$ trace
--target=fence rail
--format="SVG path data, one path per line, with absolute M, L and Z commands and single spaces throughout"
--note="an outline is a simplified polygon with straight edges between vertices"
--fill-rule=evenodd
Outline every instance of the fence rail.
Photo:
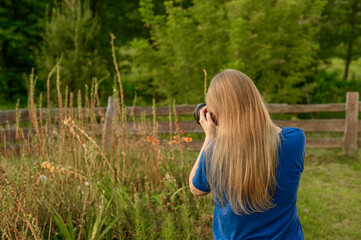
M 308 104 L 310 105 L 302 104 L 291 105 L 285 104 L 274 104 L 266 104 L 271 113 L 302 113 L 325 112 L 345 112 L 346 108 L 346 103 L 321 104 Z M 7 110 L 3 111 L 0 111 L 0 124 L 11 124 L 16 122 L 16 110 Z M 176 110 L 178 115 L 192 115 L 196 105 L 177 105 Z M 153 112 L 152 107 L 134 107 L 134 116 L 139 117 L 143 111 L 145 112 L 145 116 L 152 116 Z M 25 122 L 30 121 L 29 113 L 29 109 L 19 109 L 20 117 L 19 122 Z M 169 107 L 156 107 L 156 116 L 168 116 L 169 112 Z M 95 107 L 94 112 L 95 116 L 100 117 L 104 116 L 106 112 L 107 107 L 103 107 L 99 108 Z M 59 108 L 54 108 L 50 110 L 50 115 L 52 119 L 59 118 L 60 112 Z M 37 116 L 39 116 L 41 111 L 42 115 L 47 117 L 48 111 L 45 107 L 41 109 L 37 109 Z M 89 117 L 91 111 L 85 108 L 81 109 L 81 114 L 85 117 Z M 76 108 L 64 108 L 63 111 L 71 111 L 75 115 L 79 114 L 79 110 Z M 132 108 L 128 106 L 127 110 L 127 114 L 131 113 Z M 361 112 L 361 102 L 358 102 L 358 108 Z
M 321 138 L 317 139 L 307 138 L 306 143 L 306 147 L 315 148 L 342 148 L 345 153 L 350 154 L 354 153 L 361 144 L 361 139 L 358 139 L 358 132 L 361 132 L 361 122 L 358 118 L 358 115 L 361 110 L 361 102 L 359 102 L 359 92 L 347 92 L 346 99 L 346 103 L 342 103 L 298 105 L 278 104 L 268 104 L 267 106 L 271 113 L 300 113 L 323 112 L 345 112 L 345 119 L 320 119 L 298 120 L 276 120 L 275 124 L 284 127 L 297 127 L 302 129 L 306 132 L 344 132 L 343 138 Z M 88 109 L 84 108 L 80 111 L 76 108 L 66 108 L 62 110 L 70 113 L 75 117 L 81 115 L 85 118 L 89 117 L 94 114 L 97 117 L 104 117 L 104 125 L 97 124 L 92 126 L 88 126 L 89 131 L 95 131 L 96 135 L 103 134 L 103 146 L 111 137 L 111 132 L 113 127 L 112 118 L 116 114 L 115 105 L 112 97 L 109 97 L 107 107 Z M 180 121 L 178 127 L 188 133 L 203 133 L 202 128 L 193 121 Z M 9 110 L 7 111 L 0 111 L 0 124 L 12 124 L 16 123 L 16 110 Z M 42 108 L 37 110 L 37 116 L 41 114 L 43 119 L 49 117 L 53 119 L 58 119 L 60 115 L 60 110 L 56 108 L 50 110 Z M 176 110 L 178 116 L 192 115 L 196 105 L 177 105 Z M 5 129 L 3 134 L 0 133 L 0 143 L 5 141 L 10 142 L 15 141 L 16 129 Z M 135 117 L 139 117 L 144 112 L 146 116 L 153 116 L 153 109 L 150 107 L 134 107 L 133 112 Z M 203 141 L 199 140 L 195 140 L 189 143 L 184 143 L 186 148 L 192 150 L 200 150 Z M 140 135 L 141 123 L 127 123 L 126 129 Z M 27 108 L 18 110 L 20 114 L 19 121 L 24 122 L 30 121 L 29 111 Z M 157 122 L 158 133 L 169 133 L 169 122 Z M 169 107 L 158 107 L 154 110 L 157 116 L 169 116 Z M 34 129 L 23 129 L 24 135 L 26 137 L 34 133 Z M 132 108 L 128 107 L 127 114 L 131 114 Z M 47 127 L 43 127 L 41 131 L 48 131 Z

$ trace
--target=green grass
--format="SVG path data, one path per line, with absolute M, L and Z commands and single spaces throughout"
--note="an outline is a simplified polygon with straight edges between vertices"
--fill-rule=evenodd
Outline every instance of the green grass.
M 308 149 L 305 158 L 305 168 L 300 183 L 298 199 L 298 210 L 301 223 L 306 239 L 360 239 L 361 233 L 360 222 L 361 224 L 361 160 L 360 162 L 361 151 L 354 157 L 349 157 L 341 155 L 340 150 Z

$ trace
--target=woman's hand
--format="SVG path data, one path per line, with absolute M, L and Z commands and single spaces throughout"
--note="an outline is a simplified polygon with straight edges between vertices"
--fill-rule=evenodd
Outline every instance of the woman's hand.
M 200 110 L 200 119 L 199 121 L 205 133 L 206 137 L 206 139 L 210 139 L 214 137 L 215 137 L 216 131 L 216 126 L 211 117 L 210 113 L 208 112 L 207 111 L 207 107 L 205 107 Z

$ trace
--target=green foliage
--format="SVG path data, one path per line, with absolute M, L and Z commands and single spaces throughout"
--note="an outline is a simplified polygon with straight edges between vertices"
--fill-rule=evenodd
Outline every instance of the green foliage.
M 203 69 L 207 69 L 208 75 L 212 76 L 217 72 L 219 67 L 225 64 L 226 57 L 222 52 L 226 47 L 228 37 L 226 33 L 226 19 L 224 6 L 219 1 L 199 1 L 192 3 L 195 5 L 185 9 L 182 4 L 176 1 L 165 1 L 166 15 L 155 15 L 152 9 L 152 5 L 151 1 L 141 1 L 141 6 L 140 11 L 142 14 L 143 20 L 151 29 L 151 43 L 142 44 L 140 48 L 137 42 L 133 44 L 142 57 L 136 59 L 143 68 L 145 73 L 149 73 L 149 79 L 153 79 L 161 95 L 165 96 L 169 102 L 174 98 L 178 102 L 186 103 L 195 102 L 203 100 Z M 143 56 L 144 51 L 148 57 Z
M 188 187 L 178 188 L 175 179 L 166 173 L 163 192 L 151 191 L 149 182 L 145 182 L 144 185 L 140 185 L 132 190 L 133 187 L 128 188 L 118 183 L 115 184 L 110 178 L 102 176 L 98 182 L 98 191 L 104 193 L 106 200 L 113 199 L 106 214 L 110 220 L 116 217 L 117 219 L 112 229 L 114 234 L 120 239 L 204 239 L 204 237 L 209 235 L 209 232 L 204 232 L 203 228 L 195 229 L 193 227 L 198 220 L 193 216 L 197 216 L 198 209 L 193 208 L 193 204 L 199 201 L 190 194 Z M 206 206 L 205 202 L 210 203 L 212 199 L 211 196 L 199 206 Z M 212 211 L 211 206 L 207 206 L 206 212 Z M 197 223 L 199 227 L 203 223 Z
M 187 203 L 180 205 L 180 218 L 179 216 L 182 233 L 183 238 L 181 239 L 189 239 L 191 238 L 192 228 L 190 217 L 191 219 L 191 217 L 189 209 L 190 207 Z
M 86 83 L 89 87 L 93 77 L 97 77 L 102 78 L 108 75 L 106 68 L 105 62 L 99 55 L 99 45 L 94 38 L 99 32 L 100 27 L 90 8 L 88 1 L 83 2 L 79 0 L 72 1 L 68 0 L 64 0 L 63 2 L 56 4 L 52 11 L 50 19 L 46 24 L 45 31 L 43 38 L 43 42 L 36 58 L 39 70 L 39 77 L 43 82 L 43 86 L 46 86 L 46 80 L 49 73 L 61 56 L 62 57 L 61 66 L 61 89 L 65 89 L 65 86 L 68 86 L 70 91 L 74 93 L 83 88 Z M 51 89 L 55 94 L 55 82 L 51 80 Z M 56 94 L 51 95 L 56 96 Z
M 322 16 L 320 35 L 320 57 L 325 58 L 339 57 L 345 59 L 347 54 L 347 46 L 350 41 L 353 41 L 352 55 L 352 59 L 358 59 L 361 55 L 360 47 L 361 41 L 361 15 L 359 14 L 361 11 L 361 5 L 359 0 L 347 0 L 343 1 L 329 0 L 328 1 Z M 355 21 L 355 26 L 352 28 L 353 21 Z
M 207 70 L 209 76 L 213 76 L 218 72 L 227 68 L 235 68 L 244 72 L 254 80 L 267 101 L 272 102 L 284 102 L 295 103 L 303 97 L 305 90 L 309 90 L 312 85 L 306 84 L 309 69 L 315 62 L 315 54 L 318 48 L 316 37 L 318 29 L 313 26 L 318 23 L 325 3 L 324 0 L 312 1 L 308 0 L 296 1 L 223 1 L 194 1 L 192 6 L 185 8 L 177 1 L 165 1 L 166 15 L 154 15 L 153 6 L 151 0 L 143 0 L 140 5 L 143 21 L 151 27 L 151 41 L 144 45 L 135 44 L 135 48 L 142 57 L 136 59 L 143 68 L 149 79 L 153 79 L 161 94 L 166 96 L 168 100 L 175 98 L 177 102 L 186 103 L 193 103 L 202 101 L 203 95 L 203 69 Z M 143 52 L 147 53 L 148 57 L 144 57 Z
M 339 77 L 357 80 L 349 71 L 361 56 L 361 32 L 360 17 L 361 5 L 359 0 L 288 0 L 242 0 L 198 0 L 152 0 L 120 1 L 70 0 L 13 1 L 5 0 L 0 5 L 0 83 L 2 87 L 0 94 L 1 108 L 13 108 L 16 99 L 20 98 L 20 106 L 23 107 L 26 101 L 27 76 L 33 67 L 39 78 L 36 89 L 45 92 L 47 76 L 58 60 L 62 57 L 61 69 L 62 91 L 67 84 L 74 94 L 86 84 L 89 86 L 93 77 L 104 80 L 99 86 L 99 96 L 104 106 L 108 96 L 112 95 L 113 78 L 109 74 L 114 73 L 109 42 L 109 32 L 117 36 L 115 44 L 125 95 L 125 105 L 130 105 L 136 93 L 139 105 L 150 105 L 154 97 L 161 105 L 171 103 L 174 98 L 178 104 L 203 102 L 203 68 L 208 72 L 208 80 L 217 73 L 227 68 L 234 68 L 246 73 L 254 80 L 267 102 L 304 103 L 325 93 L 319 91 L 324 70 L 329 73 L 333 66 L 329 62 L 336 58 L 344 60 L 338 63 L 342 68 Z M 338 80 L 333 81 L 329 78 L 330 90 L 334 88 L 340 92 Z M 52 95 L 55 99 L 55 82 L 51 80 Z M 323 98 L 327 103 L 334 100 Z
M 21 105 L 25 105 L 26 101 L 27 85 L 25 80 L 27 75 L 31 72 L 31 68 L 35 67 L 34 54 L 34 49 L 38 46 L 38 42 L 42 39 L 39 34 L 42 30 L 45 17 L 45 9 L 47 0 L 34 1 L 30 0 L 20 1 L 2 0 L 0 4 L 0 83 L 1 87 L 0 96 L 0 102 L 2 106 L 6 102 L 11 103 L 15 103 L 17 98 L 21 98 Z
M 159 100 L 164 99 L 164 98 L 158 90 L 152 78 L 149 77 L 151 70 L 144 68 L 140 62 L 143 61 L 140 59 L 148 59 L 152 57 L 151 49 L 149 49 L 147 41 L 144 39 L 137 40 L 133 40 L 128 44 L 117 48 L 118 63 L 120 70 L 122 78 L 122 82 L 125 95 L 125 102 L 127 105 L 131 105 L 134 98 L 137 97 L 137 105 L 149 105 L 152 101 L 153 97 Z
M 340 73 L 337 71 L 328 72 L 320 70 L 318 74 L 315 76 L 317 87 L 311 95 L 311 103 L 344 103 L 346 100 L 346 92 L 350 91 L 354 91 L 361 88 L 361 81 L 353 80 L 348 80 L 346 81 L 340 78 Z
M 175 239 L 174 237 L 175 233 L 175 229 L 173 221 L 173 217 L 171 213 L 169 213 L 169 212 L 165 214 L 165 221 L 163 222 L 162 229 L 161 239 L 170 240 Z
M 313 25 L 318 24 L 325 2 L 324 0 L 312 1 L 308 0 L 296 1 L 268 1 L 270 0 L 258 1 L 251 0 L 243 1 L 241 5 L 238 1 L 231 1 L 228 5 L 230 22 L 237 23 L 239 26 L 233 27 L 231 32 L 235 37 L 230 39 L 236 43 L 231 44 L 234 53 L 233 58 L 237 59 L 241 58 L 244 63 L 243 71 L 253 79 L 267 102 L 280 102 L 295 103 L 301 99 L 304 95 L 304 91 L 309 89 L 310 85 L 306 84 L 306 79 L 309 74 L 308 72 L 311 66 L 316 63 L 315 56 L 318 46 L 315 41 L 318 31 Z
M 321 27 L 319 40 L 320 44 L 320 50 L 319 55 L 322 59 L 329 60 L 335 57 L 341 58 L 345 60 L 345 68 L 353 60 L 355 60 L 361 57 L 361 4 L 359 0 L 347 0 L 341 1 L 333 0 L 329 0 L 322 15 Z M 348 75 L 348 73 L 344 73 L 344 76 Z
M 72 222 L 72 221 L 69 217 L 69 229 L 66 225 L 61 216 L 53 206 L 46 202 L 43 202 L 46 207 L 51 214 L 56 224 L 60 230 L 66 240 L 75 240 L 74 229 Z
M 98 211 L 95 211 L 93 216 L 88 216 L 88 230 L 87 239 L 92 240 L 99 239 L 105 239 L 107 232 L 109 232 L 118 219 L 116 218 L 111 222 L 104 227 L 107 217 L 106 211 L 107 211 L 113 199 L 108 200 L 107 204 L 105 206 L 105 199 L 102 194 L 101 201 Z M 44 200 L 43 203 L 51 214 L 54 221 L 58 227 L 60 231 L 66 240 L 75 240 L 76 238 L 75 231 L 79 229 L 74 228 L 70 215 L 69 213 L 68 227 L 57 210 L 53 206 Z M 78 240 L 82 236 L 80 230 L 78 234 Z M 79 228 L 83 228 L 80 225 Z M 88 212 L 91 213 L 91 211 Z

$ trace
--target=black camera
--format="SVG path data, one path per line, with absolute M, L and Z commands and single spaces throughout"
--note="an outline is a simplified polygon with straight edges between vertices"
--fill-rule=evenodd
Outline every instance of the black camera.
M 199 123 L 200 125 L 199 119 L 200 121 L 200 110 L 206 106 L 206 104 L 205 103 L 201 103 L 197 105 L 195 110 L 194 113 L 194 117 L 198 125 Z M 213 113 L 210 112 L 211 117 L 213 121 L 215 124 L 216 126 L 217 124 L 217 122 L 215 116 L 214 117 Z

